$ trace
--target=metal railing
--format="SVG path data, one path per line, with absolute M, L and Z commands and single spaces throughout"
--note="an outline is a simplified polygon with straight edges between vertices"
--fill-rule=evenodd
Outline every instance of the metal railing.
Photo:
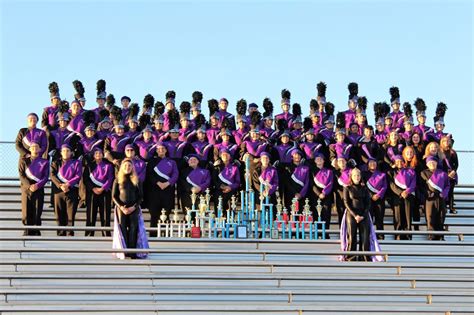
M 18 153 L 15 148 L 15 143 L 7 141 L 0 141 L 0 178 L 18 178 Z M 459 166 L 458 172 L 459 180 L 459 185 L 470 185 L 474 184 L 474 150 L 458 150 Z

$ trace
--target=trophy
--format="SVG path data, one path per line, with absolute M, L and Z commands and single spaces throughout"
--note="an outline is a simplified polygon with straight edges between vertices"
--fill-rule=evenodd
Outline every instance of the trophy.
M 179 211 L 176 207 L 173 211 L 172 220 L 173 223 L 177 223 L 179 220 L 179 215 L 178 213 Z
M 197 194 L 193 191 L 195 190 L 192 190 L 191 198 L 192 204 L 192 210 L 195 210 L 195 203 L 197 198 Z
M 318 215 L 318 222 L 321 222 L 321 216 L 322 208 L 321 201 L 322 200 L 318 199 L 316 208 Z
M 160 223 L 163 223 L 164 224 L 167 220 L 166 210 L 163 208 L 161 212 L 160 219 Z
M 303 213 L 307 221 L 311 214 L 311 213 L 310 209 L 309 200 L 307 197 L 305 200 L 305 204 L 303 208 Z

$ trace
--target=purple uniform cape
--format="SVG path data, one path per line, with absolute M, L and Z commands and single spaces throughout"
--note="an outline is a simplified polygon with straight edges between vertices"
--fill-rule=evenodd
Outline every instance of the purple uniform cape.
M 282 144 L 275 147 L 275 148 L 278 154 L 278 159 L 280 163 L 291 163 L 292 161 L 292 157 L 290 153 L 290 150 L 294 147 L 289 144 Z
M 58 170 L 57 174 L 54 174 L 61 183 L 67 183 L 71 187 L 78 187 L 79 182 L 82 177 L 82 163 L 78 160 L 70 159 L 66 161 L 62 161 L 61 165 Z
M 57 106 L 56 107 L 51 105 L 51 106 L 46 107 L 45 106 L 44 111 L 46 114 L 47 118 L 47 122 L 49 126 L 53 127 L 57 125 L 57 116 L 58 110 L 59 110 Z
M 242 140 L 248 132 L 248 128 L 243 128 L 245 129 L 239 129 L 232 132 L 232 134 L 234 138 L 237 145 L 240 146 L 242 142 Z
M 185 148 L 188 144 L 186 142 L 182 142 L 177 140 L 170 140 L 162 143 L 167 147 L 167 149 L 169 157 L 173 159 L 178 159 L 183 157 L 183 152 Z
M 168 135 L 167 133 L 161 130 L 160 131 L 156 130 L 154 130 L 152 134 L 153 140 L 155 142 L 160 142 L 164 140 Z
M 114 219 L 113 240 L 112 249 L 127 249 L 126 244 L 121 229 L 119 225 L 117 211 L 121 211 L 116 207 L 114 211 Z M 134 211 L 139 211 L 138 221 L 137 249 L 148 249 L 149 247 L 148 240 L 146 232 L 145 225 L 141 209 L 139 208 Z M 125 253 L 113 253 L 114 257 L 121 259 L 125 259 Z M 136 253 L 137 258 L 147 258 L 148 253 L 144 252 L 142 253 Z
M 190 137 L 191 137 L 196 133 L 189 127 L 185 129 L 183 128 L 179 129 L 179 133 L 178 140 L 184 142 L 189 142 Z
M 260 183 L 264 185 L 264 190 L 270 183 L 271 187 L 268 191 L 268 195 L 271 195 L 275 193 L 278 188 L 279 182 L 278 173 L 275 167 L 269 165 L 266 169 L 262 170 L 260 175 L 259 178 Z
M 206 169 L 202 169 L 204 168 L 197 167 L 197 168 L 192 170 L 188 175 L 186 178 L 187 183 L 194 187 L 199 187 L 200 191 L 204 192 L 206 189 L 210 187 L 211 179 L 210 172 Z
M 351 185 L 351 169 L 349 168 L 345 168 L 340 174 L 337 178 L 338 183 L 341 187 L 345 187 Z
M 356 113 L 354 110 L 350 109 L 344 111 L 345 119 L 345 129 L 348 130 L 350 129 L 350 125 L 354 122 L 355 122 Z
M 376 140 L 378 144 L 384 144 L 386 141 L 387 137 L 387 133 L 388 132 L 384 131 L 383 132 L 375 134 L 374 137 Z
M 416 132 L 420 134 L 423 141 L 427 141 L 429 140 L 428 138 L 431 133 L 433 133 L 433 129 L 425 125 L 418 125 L 414 127 L 413 131 Z
M 377 170 L 372 173 L 371 177 L 367 180 L 367 184 L 366 182 L 368 188 L 371 193 L 376 195 L 381 199 L 384 197 L 388 186 L 386 176 L 386 174 Z
M 395 129 L 402 129 L 404 125 L 404 120 L 405 116 L 403 112 L 400 111 L 396 112 L 392 111 L 390 114 L 393 120 L 392 121 L 392 127 Z
M 71 131 L 67 129 L 61 130 L 62 129 L 51 130 L 51 135 L 54 139 L 56 146 L 55 148 L 49 148 L 59 150 L 63 144 L 69 144 L 71 140 L 76 134 L 75 132 L 71 132 Z
M 327 147 L 333 140 L 335 135 L 335 134 L 333 130 L 326 128 L 322 128 L 319 132 L 319 133 L 324 139 L 324 141 Z
M 428 186 L 433 190 L 438 192 L 443 199 L 447 199 L 449 194 L 450 186 L 449 179 L 447 173 L 439 169 L 436 169 L 432 174 L 430 178 L 427 181 Z
M 50 165 L 48 160 L 38 157 L 33 160 L 29 159 L 25 165 L 29 165 L 22 171 L 20 163 L 20 179 L 22 184 L 26 184 L 29 188 L 31 182 L 35 183 L 39 189 L 43 188 L 47 182 L 49 178 L 49 171 Z M 28 183 L 22 181 L 24 175 L 28 179 Z
M 267 145 L 266 143 L 262 141 L 257 141 L 247 140 L 245 141 L 244 142 L 244 152 L 247 152 L 254 157 L 259 157 L 261 152 L 265 151 L 267 147 Z
M 216 127 L 214 128 L 210 128 L 207 130 L 206 131 L 206 135 L 208 140 L 210 144 L 214 144 L 213 145 L 217 143 L 217 139 L 220 132 L 220 129 Z
M 275 122 L 281 119 L 285 119 L 288 123 L 288 128 L 291 128 L 290 124 L 292 119 L 293 119 L 293 114 L 292 114 L 289 112 L 282 112 L 284 113 L 277 114 L 275 117 Z
M 176 163 L 174 160 L 164 157 L 166 158 L 161 159 L 155 167 L 154 170 L 157 175 L 163 179 L 164 179 L 164 182 L 169 182 L 170 186 L 171 186 L 175 185 L 178 179 L 178 171 Z
M 315 154 L 319 152 L 321 150 L 322 146 L 321 144 L 314 142 L 304 142 L 300 144 L 300 149 L 304 152 L 306 159 L 310 159 L 310 160 L 314 159 Z
M 267 138 L 267 139 L 271 137 L 275 130 L 274 130 L 271 128 L 262 127 L 264 128 L 260 129 L 260 134 L 266 138 Z
M 82 135 L 85 128 L 85 123 L 83 119 L 82 111 L 74 117 L 71 116 L 71 119 L 67 127 L 67 129 L 76 133 Z
M 200 158 L 200 160 L 208 161 L 209 154 L 212 150 L 213 149 L 213 145 L 208 143 L 209 142 L 202 141 L 204 142 L 198 141 L 196 141 L 191 144 L 196 154 L 198 154 Z
M 103 143 L 103 139 L 99 139 L 94 136 L 95 137 L 89 138 L 84 137 L 78 142 L 82 145 L 83 151 L 86 154 L 92 152 L 93 149 L 97 147 L 101 147 Z
M 92 183 L 96 186 L 102 188 L 106 191 L 108 191 L 111 189 L 114 179 L 114 170 L 112 164 L 102 161 L 98 164 L 96 164 L 95 168 L 90 172 L 89 177 Z
M 362 137 L 358 134 L 356 134 L 350 133 L 347 137 L 349 141 L 350 141 L 352 145 L 356 145 L 359 141 L 361 138 Z
M 233 190 L 237 189 L 240 185 L 240 174 L 238 166 L 234 164 L 230 163 L 222 169 L 218 175 L 219 180 L 223 182 L 225 185 L 229 186 Z
M 228 150 L 229 150 L 231 157 L 234 157 L 238 149 L 238 146 L 235 144 L 234 144 L 227 142 L 222 142 L 214 146 L 216 147 L 217 152 L 221 152 L 219 151 L 224 148 Z
M 394 179 L 395 184 L 400 188 L 407 191 L 410 194 L 414 194 L 416 187 L 416 174 L 414 170 L 415 169 L 407 168 L 403 168 L 399 170 L 395 176 Z
M 291 175 L 291 179 L 294 183 L 298 184 L 301 188 L 299 192 L 299 193 L 301 197 L 305 197 L 307 193 L 309 186 L 309 167 L 305 165 L 301 164 L 300 163 L 293 171 Z
M 140 182 L 142 183 L 145 181 L 146 173 L 146 164 L 144 161 L 137 157 L 136 157 L 132 160 L 136 172 Z
M 342 220 L 341 224 L 340 235 L 340 245 L 342 251 L 347 251 L 348 249 L 347 231 L 346 220 L 346 216 L 349 215 L 347 210 L 345 210 Z M 376 253 L 381 251 L 374 228 L 372 220 L 370 215 L 368 215 L 369 224 L 370 230 L 369 241 L 370 239 L 370 251 Z M 371 255 L 372 262 L 383 262 L 384 260 L 383 256 L 379 255 Z M 339 257 L 339 261 L 344 261 L 346 257 L 343 255 Z
M 42 130 L 37 128 L 29 129 L 28 128 L 24 128 L 24 135 L 21 140 L 21 145 L 23 149 L 28 150 L 28 154 L 32 142 L 35 142 L 39 144 L 40 148 L 39 156 L 42 156 L 47 149 L 48 145 L 48 142 L 47 137 L 45 131 Z M 21 154 L 22 157 L 26 154 Z M 21 134 L 22 130 L 20 130 Z
M 150 140 L 146 141 L 142 139 L 135 142 L 135 143 L 138 148 L 138 153 L 140 157 L 144 160 L 149 160 L 153 155 L 156 150 L 156 143 L 154 143 L 153 139 L 148 139 Z
M 315 184 L 322 192 L 325 196 L 328 196 L 332 190 L 333 187 L 334 177 L 332 170 L 323 167 L 322 169 L 319 169 L 313 179 L 313 180 Z

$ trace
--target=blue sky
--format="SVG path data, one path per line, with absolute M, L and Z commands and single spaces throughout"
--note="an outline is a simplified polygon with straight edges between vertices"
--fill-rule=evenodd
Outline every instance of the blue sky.
M 359 95 L 366 95 L 369 101 L 369 120 L 373 124 L 372 103 L 378 101 L 389 101 L 389 86 L 398 85 L 402 102 L 421 97 L 427 102 L 430 126 L 437 102 L 442 101 L 449 105 L 446 117 L 447 131 L 454 133 L 456 149 L 474 149 L 473 77 L 473 1 L 235 1 L 229 2 L 157 1 L 5 1 L 1 2 L 0 141 L 13 140 L 19 128 L 25 125 L 25 115 L 33 110 L 40 114 L 49 103 L 48 83 L 54 80 L 59 83 L 62 97 L 72 101 L 74 92 L 71 81 L 79 78 L 85 85 L 88 108 L 95 107 L 95 82 L 103 77 L 107 82 L 107 91 L 118 99 L 125 94 L 141 104 L 144 95 L 149 93 L 162 100 L 167 90 L 175 89 L 178 103 L 190 99 L 193 91 L 202 90 L 205 99 L 228 97 L 233 112 L 236 100 L 242 98 L 260 104 L 267 95 L 278 105 L 282 88 L 289 88 L 292 93 L 292 101 L 301 103 L 307 112 L 309 100 L 316 95 L 316 83 L 322 80 L 328 84 L 327 99 L 336 104 L 336 111 L 347 108 L 347 83 L 353 81 L 359 82 Z

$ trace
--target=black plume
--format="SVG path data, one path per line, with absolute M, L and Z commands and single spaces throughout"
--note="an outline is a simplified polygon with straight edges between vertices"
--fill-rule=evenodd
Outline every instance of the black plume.
M 96 116 L 94 111 L 90 110 L 88 110 L 83 113 L 83 119 L 86 126 L 88 126 L 95 123 Z
M 319 107 L 319 106 L 316 99 L 311 99 L 310 102 L 310 112 L 312 112 L 313 113 L 318 111 Z
M 277 122 L 277 130 L 282 131 L 286 130 L 288 127 L 287 121 L 284 119 L 278 119 Z
M 231 123 L 227 117 L 226 116 L 223 120 L 221 125 L 221 129 L 227 130 L 225 129 L 230 129 L 231 125 Z
M 74 80 L 73 83 L 73 85 L 77 93 L 78 98 L 84 97 L 85 91 L 85 90 L 81 81 L 77 80 Z
M 292 107 L 292 113 L 295 117 L 300 116 L 301 116 L 302 112 L 301 107 L 299 103 L 294 103 Z
M 150 115 L 144 114 L 145 115 L 141 115 L 139 119 L 139 126 L 142 130 L 148 125 L 151 123 L 151 119 Z
M 208 101 L 209 115 L 211 116 L 216 112 L 219 110 L 219 105 L 217 100 L 215 99 L 211 99 L 209 100 Z
M 289 90 L 285 89 L 284 88 L 281 92 L 282 99 L 287 99 L 288 101 L 291 97 L 291 94 Z
M 242 116 L 245 115 L 245 114 L 247 110 L 247 103 L 245 99 L 241 99 L 237 102 L 236 106 L 236 110 L 237 114 Z
M 60 113 L 65 113 L 69 111 L 69 102 L 65 100 L 63 100 L 59 105 L 58 109 Z
M 144 97 L 143 104 L 143 108 L 146 110 L 148 110 L 153 107 L 155 101 L 154 97 L 150 94 L 148 94 Z
M 383 117 L 382 111 L 382 107 L 380 102 L 375 102 L 373 106 L 374 107 L 374 111 L 375 119 L 376 120 L 381 117 Z
M 154 104 L 154 116 L 157 117 L 161 116 L 164 112 L 165 110 L 165 106 L 162 102 L 158 101 Z
M 339 129 L 344 129 L 345 127 L 345 116 L 344 112 L 339 112 L 337 113 L 336 122 L 336 127 Z
M 348 88 L 351 99 L 354 95 L 355 97 L 358 93 L 358 84 L 354 82 L 352 82 L 348 84 Z
M 250 116 L 250 121 L 251 125 L 256 126 L 254 127 L 258 126 L 261 121 L 262 117 L 262 114 L 258 111 L 253 111 Z
M 172 98 L 173 100 L 176 96 L 176 95 L 175 91 L 171 90 L 172 91 L 168 91 L 166 94 L 166 98 L 167 100 Z
M 194 91 L 196 92 L 193 92 L 192 97 L 192 101 L 194 104 L 201 103 L 203 98 L 203 96 L 202 92 L 198 91 Z
M 381 105 L 382 109 L 383 117 L 385 117 L 389 114 L 391 109 L 390 110 L 390 106 L 385 102 L 382 102 Z
M 98 94 L 102 92 L 105 92 L 106 88 L 106 81 L 102 79 L 101 79 L 97 81 L 97 92 Z
M 441 102 L 440 101 L 437 105 L 436 112 L 436 117 L 444 117 L 447 109 L 447 105 L 445 103 Z
M 139 111 L 139 107 L 138 103 L 131 103 L 129 107 L 129 118 L 132 118 L 138 115 Z
M 51 94 L 55 95 L 59 94 L 59 87 L 57 83 L 55 82 L 51 82 L 49 85 L 49 90 Z
M 168 111 L 169 125 L 171 128 L 180 123 L 180 117 L 178 112 L 174 107 L 172 110 Z
M 329 102 L 327 103 L 326 103 L 325 107 L 325 111 L 327 115 L 334 115 L 334 113 L 335 107 L 333 103 Z
M 199 114 L 199 116 L 198 114 L 194 120 L 196 127 L 196 129 L 200 129 L 199 128 L 206 125 L 206 120 L 204 115 L 203 114 Z
M 419 98 L 417 98 L 414 103 L 415 107 L 416 107 L 417 111 L 422 112 L 422 111 L 426 111 L 427 106 L 426 105 L 423 99 Z
M 116 121 L 120 122 L 122 119 L 122 109 L 119 107 L 115 105 L 113 105 L 110 110 L 110 114 L 113 116 Z
M 321 97 L 325 97 L 326 93 L 327 86 L 325 82 L 320 82 L 317 84 L 318 96 Z
M 116 101 L 115 100 L 114 95 L 112 94 L 108 94 L 110 95 L 107 95 L 106 99 L 106 103 L 109 108 L 114 106 Z
M 183 113 L 190 113 L 191 108 L 191 104 L 189 102 L 185 101 L 183 101 L 180 105 L 180 112 Z
M 103 109 L 99 111 L 99 113 L 100 121 L 101 121 L 107 117 L 109 117 L 109 111 L 107 109 Z
M 264 116 L 269 116 L 273 114 L 273 104 L 270 98 L 266 98 L 263 100 Z
M 309 117 L 305 117 L 304 121 L 303 122 L 303 127 L 305 131 L 307 131 L 312 128 L 313 128 L 313 126 L 312 119 Z
M 410 103 L 408 102 L 404 102 L 403 105 L 403 109 L 405 117 L 412 117 L 413 113 L 413 111 Z
M 400 99 L 399 88 L 394 86 L 389 89 L 389 90 L 391 97 L 391 102 L 392 102 L 396 99 Z
M 363 110 L 365 112 L 367 108 L 367 102 L 368 102 L 366 97 L 364 96 L 363 96 L 358 99 L 358 104 L 359 108 Z

